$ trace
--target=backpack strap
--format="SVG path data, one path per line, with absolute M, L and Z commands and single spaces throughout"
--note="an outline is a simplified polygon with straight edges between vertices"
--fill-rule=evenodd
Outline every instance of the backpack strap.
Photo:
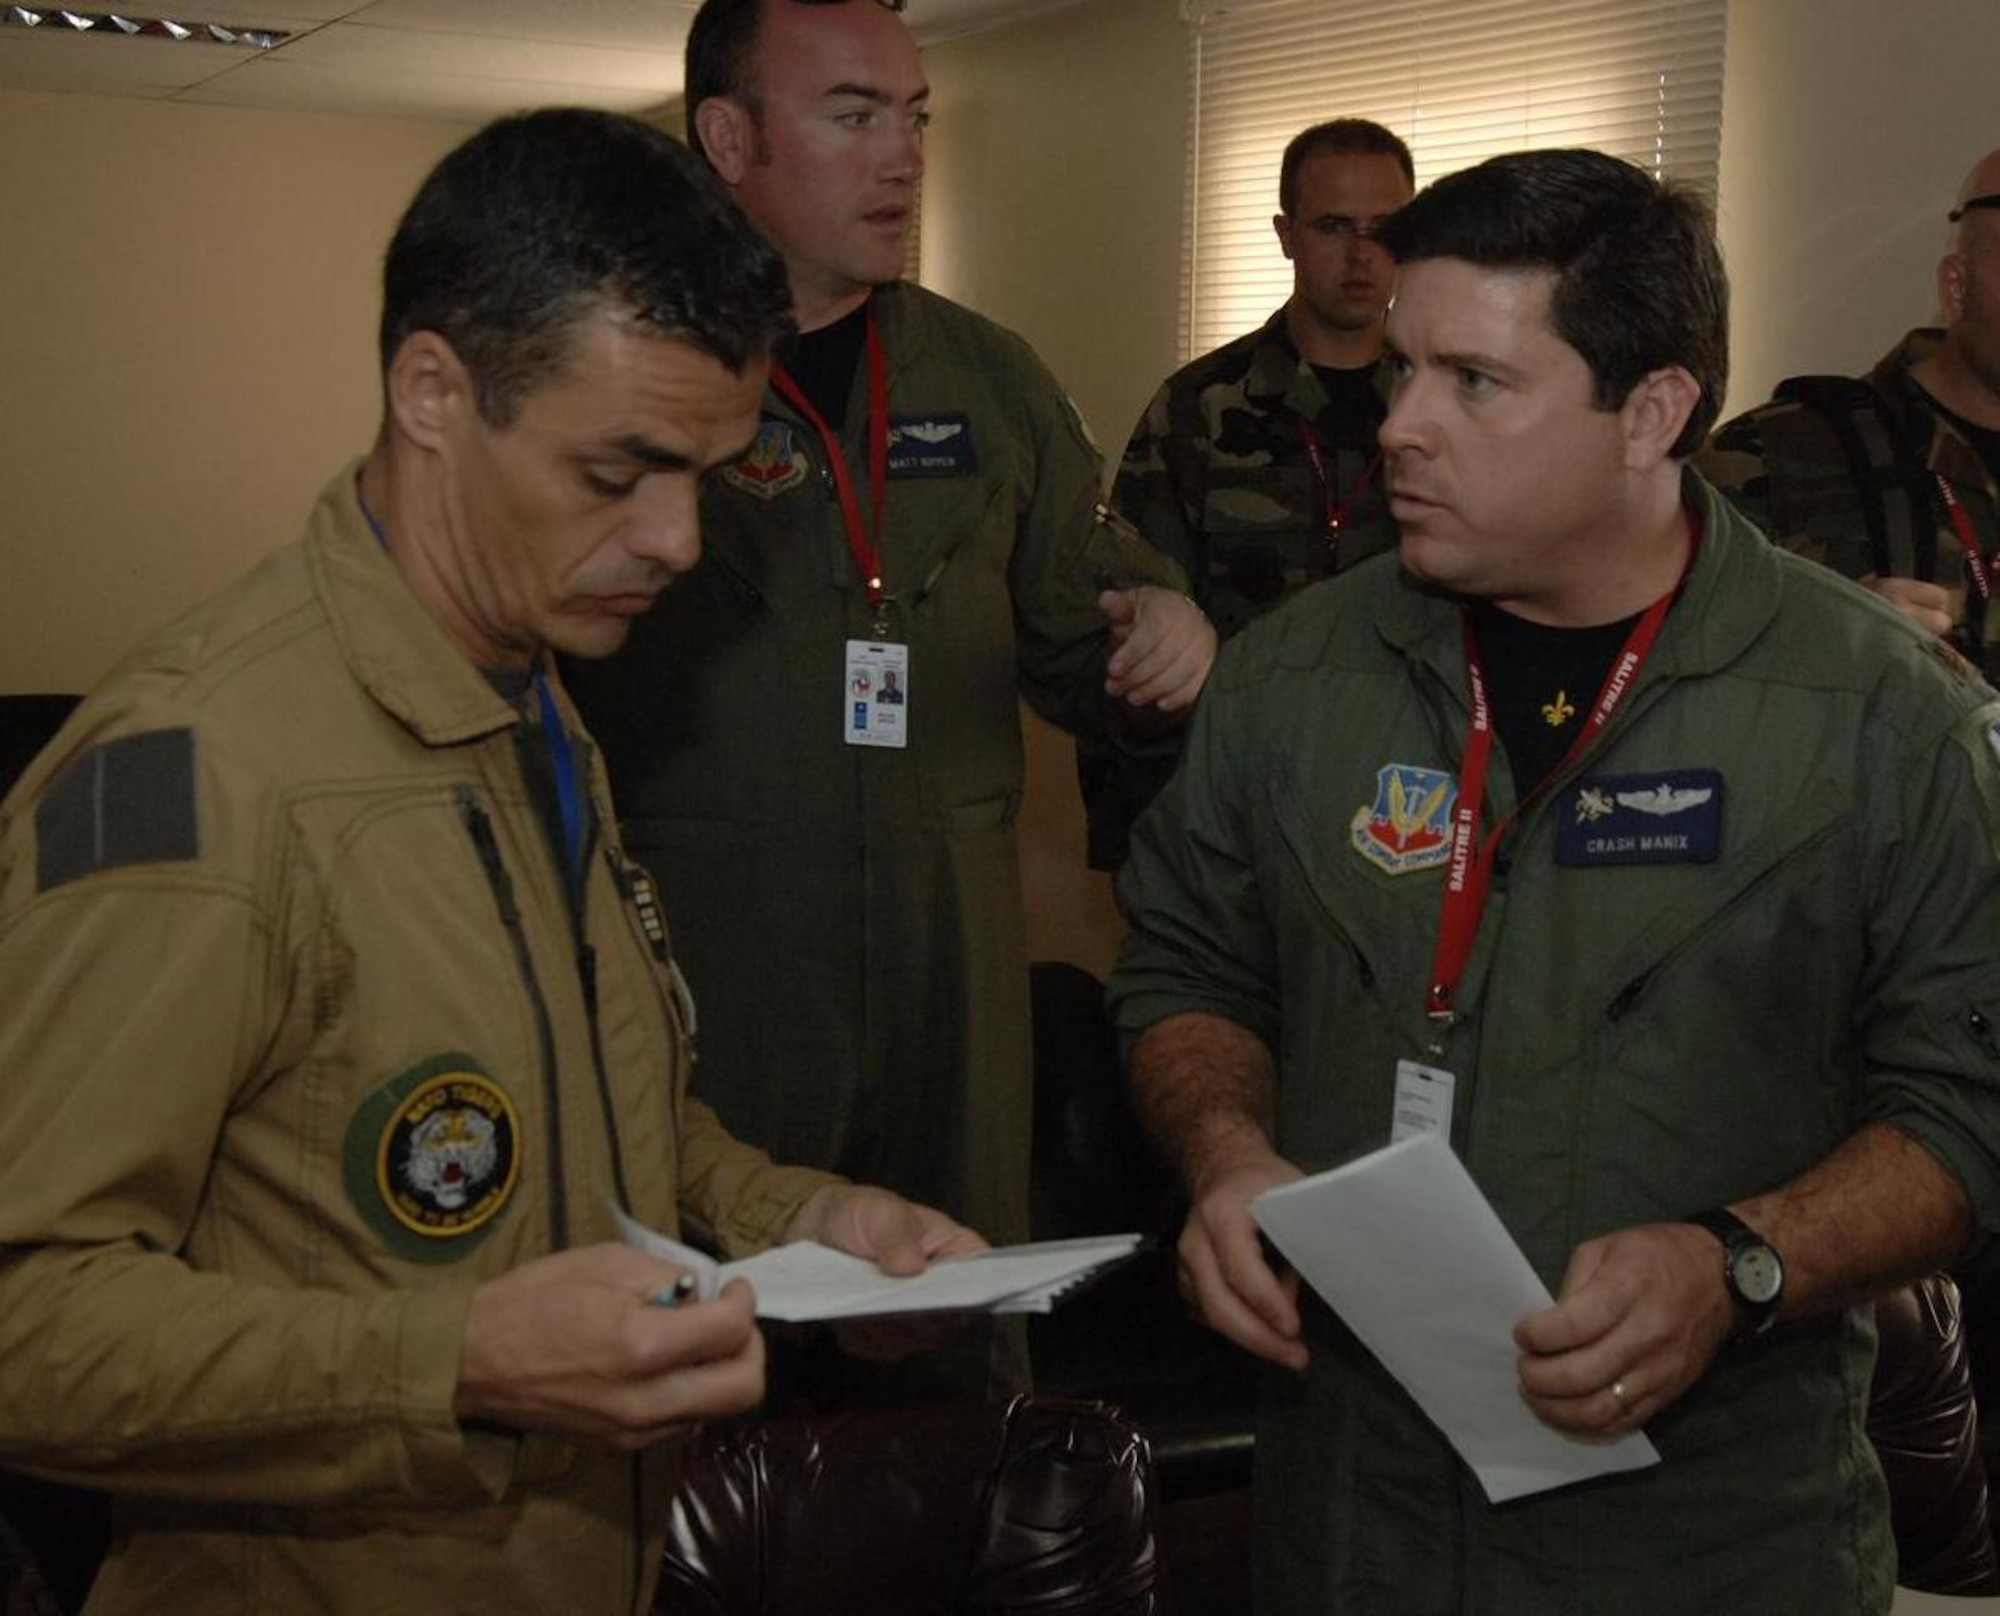
M 1802 405 L 1828 430 L 1844 458 L 1861 506 L 1869 537 L 1871 560 L 1875 573 L 1936 581 L 1940 516 L 1936 506 L 1935 481 L 1904 420 L 1888 400 L 1865 380 L 1855 377 L 1805 375 L 1779 382 L 1773 397 Z

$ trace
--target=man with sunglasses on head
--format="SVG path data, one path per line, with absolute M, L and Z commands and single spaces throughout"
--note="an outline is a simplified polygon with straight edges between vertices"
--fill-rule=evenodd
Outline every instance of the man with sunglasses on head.
M 1069 729 L 1108 732 L 1127 708 L 1182 709 L 1195 698 L 1215 641 L 1172 561 L 1096 519 L 1100 463 L 1074 408 L 1023 341 L 970 311 L 900 279 L 921 176 L 929 88 L 900 7 L 871 0 L 707 0 L 687 42 L 690 136 L 787 263 L 801 338 L 781 349 L 753 448 L 711 480 L 703 501 L 704 562 L 640 623 L 620 657 L 577 673 L 572 686 L 607 754 L 628 843 L 660 881 L 703 1014 L 700 1090 L 734 1130 L 798 1162 L 857 1165 L 1004 1241 L 1026 1236 L 1031 1062 L 1026 965 L 1014 822 L 1024 777 L 1018 698 Z
M 1224 639 L 1299 589 L 1395 544 L 1396 532 L 1382 484 L 1377 436 L 1385 391 L 1378 363 L 1395 268 L 1373 237 L 1376 227 L 1411 198 L 1415 170 L 1406 144 L 1390 130 L 1363 118 L 1342 118 L 1312 125 L 1291 139 L 1281 158 L 1275 234 L 1295 276 L 1291 297 L 1263 326 L 1191 362 L 1162 383 L 1127 442 L 1111 501 L 1116 510 L 1189 572 L 1198 600 Z M 1083 738 L 1077 748 L 1093 868 L 1116 869 L 1124 862 L 1131 825 L 1173 771 L 1178 749 L 1108 747 Z
M 1973 166 L 1947 216 L 1952 233 L 1935 275 L 1944 328 L 1913 330 L 1864 377 L 1800 376 L 1779 383 L 1771 400 L 1719 428 L 1700 463 L 1705 473 L 1780 544 L 1828 563 L 1872 588 L 1921 627 L 1967 655 L 1990 680 L 2000 676 L 2000 615 L 1995 614 L 1996 570 L 2000 570 L 2000 210 L 2000 149 Z

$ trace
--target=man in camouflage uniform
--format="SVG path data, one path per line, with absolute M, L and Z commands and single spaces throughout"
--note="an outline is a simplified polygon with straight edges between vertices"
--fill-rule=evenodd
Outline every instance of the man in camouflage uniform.
M 1393 288 L 1393 264 L 1372 239 L 1375 227 L 1413 194 L 1413 166 L 1407 147 L 1393 132 L 1364 119 L 1340 119 L 1312 126 L 1293 138 L 1282 157 L 1276 238 L 1295 271 L 1292 296 L 1263 326 L 1190 363 L 1163 383 L 1129 438 L 1112 496 L 1114 508 L 1184 567 L 1218 634 L 1227 637 L 1298 589 L 1394 544 L 1395 532 L 1382 491 L 1376 434 L 1385 407 L 1378 369 L 1383 315 Z M 1174 769 L 1178 746 L 1133 752 L 1080 741 L 1079 770 L 1089 822 L 1089 863 L 1103 870 L 1122 865 L 1129 827 Z
M 1937 292 L 1946 327 L 1912 331 L 1863 378 L 1799 377 L 1780 383 L 1772 400 L 1721 427 L 1700 462 L 1703 471 L 1780 544 L 1824 562 L 1869 586 L 1930 632 L 1943 635 L 1975 661 L 1990 680 L 2000 676 L 2000 618 L 1995 618 L 1993 569 L 2000 556 L 2000 213 L 2000 149 L 1976 163 L 1959 191 L 1948 249 L 1937 268 Z

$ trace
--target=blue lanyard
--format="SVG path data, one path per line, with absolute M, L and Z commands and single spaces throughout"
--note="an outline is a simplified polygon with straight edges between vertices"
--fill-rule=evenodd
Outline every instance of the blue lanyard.
M 538 670 L 534 678 L 543 729 L 551 761 L 566 853 L 566 876 L 574 878 L 581 866 L 584 854 L 584 830 L 581 795 L 573 750 L 544 673 Z

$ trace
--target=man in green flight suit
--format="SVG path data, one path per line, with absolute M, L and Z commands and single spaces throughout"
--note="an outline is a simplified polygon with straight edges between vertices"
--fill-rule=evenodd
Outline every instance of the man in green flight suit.
M 1143 1109 L 1191 1185 L 1182 1284 L 1208 1323 L 1270 1362 L 1256 1469 L 1256 1584 L 1267 1616 L 1542 1616 L 1543 1612 L 1888 1611 L 1896 1567 L 1881 1474 L 1863 1428 L 1875 1349 L 1870 1297 L 1954 1261 L 1990 1269 L 2000 1204 L 2000 699 L 1960 660 L 1813 564 L 1777 550 L 1684 464 L 1715 417 L 1726 374 L 1726 284 L 1704 204 L 1603 153 L 1567 151 L 1501 157 L 1433 184 L 1383 229 L 1400 273 L 1386 338 L 1395 391 L 1382 433 L 1400 549 L 1273 613 L 1229 643 L 1197 709 L 1183 766 L 1137 829 L 1122 888 L 1133 929 L 1110 988 Z M 1493 1504 L 1438 1430 L 1335 1312 L 1267 1262 L 1250 1208 L 1260 1193 L 1422 1131 L 1447 1141 L 1555 1298 L 1488 1347 L 1517 1366 L 1519 1397 L 1554 1430 L 1582 1439 L 1646 1431 L 1658 1465 Z
M 1293 293 L 1263 326 L 1187 364 L 1161 384 L 1127 442 L 1112 495 L 1113 508 L 1189 573 L 1196 597 L 1224 639 L 1306 585 L 1394 545 L 1396 535 L 1382 488 L 1377 431 L 1384 412 L 1385 382 L 1379 371 L 1382 322 L 1394 285 L 1393 264 L 1373 238 L 1376 227 L 1411 198 L 1415 173 L 1408 148 L 1393 132 L 1367 119 L 1343 118 L 1315 124 L 1292 138 L 1281 157 L 1276 237 L 1294 272 Z M 1077 745 L 1092 868 L 1115 869 L 1124 861 L 1132 823 L 1173 771 L 1176 749 L 1110 746 L 1084 736 Z
M 922 157 L 928 91 L 912 36 L 895 10 L 874 0 L 708 0 L 689 36 L 687 94 L 693 139 L 788 265 L 801 340 L 781 352 L 754 449 L 712 481 L 703 502 L 704 562 L 639 623 L 621 656 L 577 673 L 572 688 L 607 754 L 629 847 L 658 877 L 701 1013 L 700 1091 L 732 1128 L 796 1162 L 847 1166 L 951 1211 L 1000 1243 L 1026 1236 L 1030 1063 L 1026 966 L 1014 826 L 1023 770 L 1018 698 L 1069 728 L 1111 730 L 1126 708 L 1185 708 L 1212 660 L 1214 636 L 1171 562 L 1094 519 L 1100 463 L 1072 406 L 1024 342 L 971 312 L 899 279 Z

